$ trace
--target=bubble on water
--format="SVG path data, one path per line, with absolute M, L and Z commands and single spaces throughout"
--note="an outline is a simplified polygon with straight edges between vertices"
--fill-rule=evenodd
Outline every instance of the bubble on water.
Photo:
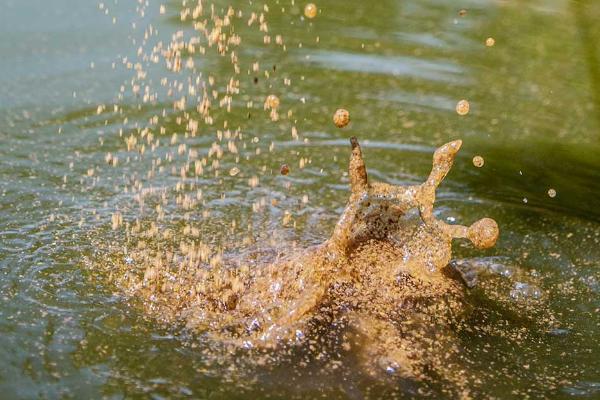
M 513 288 L 510 293 L 511 298 L 516 300 L 527 299 L 539 299 L 541 296 L 541 290 L 537 287 L 531 284 L 522 282 L 516 282 Z
M 488 37 L 485 42 L 485 44 L 487 47 L 491 47 L 495 45 L 495 39 L 491 37 Z
M 470 107 L 470 105 L 468 101 L 464 99 L 458 102 L 456 106 L 456 111 L 459 115 L 463 116 L 469 113 Z
M 334 123 L 338 128 L 342 128 L 348 125 L 350 121 L 350 112 L 344 109 L 338 109 L 334 114 L 333 119 Z
M 474 166 L 478 168 L 480 168 L 484 166 L 484 162 L 485 162 L 484 158 L 478 155 L 474 157 L 472 161 Z
M 555 189 L 551 188 L 550 188 L 547 193 L 550 198 L 552 198 L 556 197 L 557 193 Z
M 553 336 L 562 337 L 569 335 L 570 331 L 569 329 L 559 328 L 554 328 L 549 331 L 549 334 Z
M 317 7 L 314 3 L 310 3 L 306 5 L 304 10 L 304 14 L 307 18 L 311 19 L 315 17 L 316 17 L 318 11 Z
M 580 381 L 569 387 L 563 389 L 567 394 L 573 397 L 583 397 L 590 398 L 594 397 L 600 393 L 600 382 L 596 382 Z
M 504 277 L 508 278 L 512 276 L 513 276 L 514 272 L 511 267 L 508 266 L 502 263 L 491 263 L 488 268 L 492 272 Z

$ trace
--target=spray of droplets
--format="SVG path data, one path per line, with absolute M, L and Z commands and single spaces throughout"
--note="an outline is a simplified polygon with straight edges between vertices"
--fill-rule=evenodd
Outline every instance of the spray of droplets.
M 131 276 L 140 269 L 147 280 L 162 281 L 162 289 L 170 288 L 167 278 L 181 268 L 203 264 L 216 268 L 222 265 L 225 252 L 248 248 L 273 228 L 272 221 L 262 217 L 265 209 L 275 207 L 285 216 L 276 220 L 284 226 L 294 226 L 295 222 L 288 208 L 294 200 L 282 201 L 261 189 L 263 178 L 277 172 L 278 165 L 267 165 L 267 156 L 275 150 L 274 133 L 261 131 L 286 132 L 291 141 L 303 140 L 294 115 L 294 104 L 285 97 L 296 77 L 275 63 L 265 63 L 266 58 L 276 59 L 287 52 L 288 40 L 269 23 L 269 16 L 288 13 L 291 8 L 254 4 L 224 6 L 219 2 L 185 0 L 179 4 L 158 4 L 139 1 L 136 7 L 137 16 L 131 26 L 131 38 L 135 51 L 133 56 L 119 57 L 112 65 L 130 72 L 132 76 L 119 87 L 116 104 L 99 104 L 94 110 L 97 117 L 106 119 L 105 124 L 118 125 L 115 135 L 121 146 L 106 153 L 101 167 L 87 169 L 86 178 L 96 184 L 103 179 L 111 184 L 116 194 L 106 226 L 115 231 L 114 240 L 104 244 L 108 253 L 128 262 L 106 265 L 112 280 L 128 291 L 132 286 Z M 162 18 L 177 18 L 180 28 L 166 35 L 153 25 L 154 12 Z M 237 211 L 221 215 L 214 204 L 237 204 Z M 244 46 L 263 49 L 267 57 L 258 57 L 259 52 L 243 52 Z M 312 161 L 307 157 L 299 157 L 298 164 L 301 169 Z M 281 244 L 274 235 L 266 235 L 273 248 Z M 229 193 L 241 193 L 242 199 L 228 200 Z M 291 170 L 287 164 L 279 170 L 284 177 Z M 303 195 L 301 205 L 309 202 L 308 195 Z M 256 129 L 256 125 L 273 129 Z M 101 9 L 108 15 L 107 6 Z
M 392 362 L 384 366 L 386 371 L 411 374 L 430 367 L 460 386 L 465 384 L 448 362 L 447 349 L 459 356 L 446 330 L 433 331 L 426 325 L 415 326 L 410 318 L 396 326 L 374 315 L 398 313 L 398 299 L 410 300 L 404 305 L 440 322 L 441 329 L 457 321 L 448 317 L 462 310 L 462 287 L 440 275 L 450 254 L 449 243 L 452 237 L 465 237 L 481 248 L 497 237 L 497 226 L 488 220 L 468 227 L 442 225 L 431 219 L 428 225 L 418 225 L 421 236 L 408 237 L 417 275 L 390 276 L 389 271 L 407 252 L 388 243 L 377 243 L 346 264 L 330 259 L 331 252 L 303 253 L 281 260 L 277 252 L 253 251 L 254 236 L 252 220 L 225 220 L 225 212 L 217 215 L 219 229 L 206 234 L 205 228 L 212 216 L 211 202 L 227 204 L 225 196 L 210 199 L 206 185 L 244 185 L 251 189 L 260 189 L 261 179 L 269 168 L 265 165 L 251 171 L 242 161 L 274 149 L 274 142 L 261 147 L 264 138 L 232 123 L 231 113 L 242 103 L 250 121 L 260 116 L 291 133 L 292 141 L 301 138 L 283 89 L 291 84 L 290 76 L 279 76 L 274 65 L 265 66 L 240 49 L 247 39 L 272 51 L 287 52 L 286 39 L 269 25 L 268 17 L 273 11 L 266 4 L 237 8 L 211 2 L 183 0 L 180 5 L 159 5 L 159 16 L 178 18 L 185 27 L 165 39 L 146 18 L 148 3 L 138 2 L 139 21 L 133 23 L 135 56 L 119 58 L 118 63 L 133 75 L 119 89 L 121 103 L 97 106 L 96 115 L 123 121 L 117 134 L 123 150 L 107 153 L 103 162 L 110 168 L 122 168 L 124 178 L 118 188 L 126 200 L 113 211 L 108 225 L 118 234 L 110 250 L 117 260 L 105 256 L 92 265 L 105 267 L 112 282 L 129 294 L 142 299 L 147 312 L 158 320 L 170 323 L 185 321 L 189 327 L 200 330 L 222 326 L 223 331 L 212 331 L 220 339 L 235 330 L 251 339 L 233 342 L 240 348 L 251 349 L 258 341 L 274 344 L 283 336 L 292 344 L 304 340 L 311 331 L 311 315 L 326 321 L 348 305 L 345 299 L 359 299 L 355 321 L 341 321 L 353 325 L 356 337 L 344 339 L 343 348 L 350 348 L 365 337 L 376 339 L 360 356 L 365 369 L 380 367 L 373 360 L 385 360 L 391 347 Z M 256 194 L 251 205 L 253 216 L 260 216 L 268 206 L 278 206 L 278 200 Z M 394 199 L 416 204 L 433 198 L 434 191 L 426 190 L 418 200 L 410 189 Z M 336 126 L 345 127 L 350 121 L 349 111 L 340 109 L 332 117 Z M 294 215 L 284 209 L 279 218 L 284 226 L 294 225 Z M 305 5 L 304 16 L 313 20 L 319 12 L 313 3 Z M 469 113 L 469 103 L 462 99 L 455 107 L 459 116 Z M 137 110 L 144 118 L 130 122 L 126 106 Z M 277 238 L 268 233 L 263 240 L 277 250 Z M 201 60 L 213 60 L 220 68 L 201 68 Z M 280 179 L 291 173 L 288 163 L 279 167 Z M 359 212 L 370 208 L 357 197 L 354 202 Z M 264 82 L 268 90 L 248 94 L 248 87 L 257 88 Z M 97 169 L 90 167 L 86 177 L 98 181 Z M 165 70 L 159 80 L 150 79 L 155 68 Z M 368 239 L 349 229 L 334 237 L 350 232 L 362 243 Z M 263 319 L 256 317 L 257 304 L 267 305 L 262 311 Z M 380 287 L 390 288 L 391 298 L 381 296 Z M 300 170 L 310 163 L 309 158 L 298 159 Z M 318 348 L 322 342 L 312 337 L 311 348 Z M 445 167 L 434 164 L 433 177 Z M 228 237 L 223 246 L 217 235 Z M 302 196 L 302 203 L 310 202 L 308 195 Z M 398 286 L 396 279 L 403 279 L 406 285 Z M 337 275 L 344 268 L 353 273 Z M 352 168 L 361 173 L 357 160 Z M 388 216 L 382 211 L 373 218 Z M 433 256 L 435 263 L 422 261 Z M 232 251 L 226 244 L 240 246 Z M 405 337 L 397 331 L 412 332 Z M 379 229 L 387 224 L 372 224 Z M 353 145 L 353 157 L 359 153 Z

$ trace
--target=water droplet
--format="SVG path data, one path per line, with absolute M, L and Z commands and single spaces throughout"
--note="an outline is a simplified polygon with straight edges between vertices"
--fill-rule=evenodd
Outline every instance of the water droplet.
M 312 18 L 316 17 L 318 11 L 317 7 L 314 3 L 310 3 L 306 5 L 304 11 L 304 15 L 308 18 L 312 19 Z
M 547 193 L 550 198 L 552 198 L 556 197 L 557 193 L 555 189 L 551 188 L 550 188 Z
M 495 39 L 491 37 L 488 37 L 485 42 L 485 44 L 487 47 L 491 47 L 495 45 Z
M 513 289 L 511 290 L 510 295 L 515 300 L 531 298 L 532 299 L 538 299 L 541 297 L 541 293 L 540 289 L 533 285 L 527 283 L 521 282 L 516 282 Z
M 286 164 L 282 164 L 280 168 L 280 174 L 285 176 L 289 174 L 290 170 L 289 166 Z
M 338 128 L 342 128 L 348 125 L 350 121 L 350 116 L 349 111 L 348 111 L 344 109 L 337 109 L 333 117 L 333 120 L 335 124 Z
M 265 109 L 276 109 L 279 107 L 280 103 L 280 101 L 278 97 L 272 94 L 268 96 L 265 101 Z
M 458 102 L 456 106 L 456 111 L 459 115 L 463 116 L 469 113 L 470 107 L 470 105 L 468 101 L 463 99 Z
M 234 167 L 232 168 L 231 168 L 229 172 L 230 176 L 237 176 L 235 175 L 239 174 L 240 170 L 238 167 Z
M 485 162 L 484 158 L 478 155 L 474 157 L 472 161 L 474 166 L 478 168 L 479 168 L 483 167 Z

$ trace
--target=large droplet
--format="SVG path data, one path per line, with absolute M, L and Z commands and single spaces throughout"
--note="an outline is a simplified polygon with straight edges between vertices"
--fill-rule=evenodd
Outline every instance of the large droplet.
M 484 166 L 484 162 L 485 162 L 484 158 L 478 155 L 474 157 L 472 161 L 474 166 L 478 168 L 480 168 Z
M 335 113 L 333 117 L 333 120 L 335 124 L 338 128 L 342 128 L 348 125 L 350 121 L 350 116 L 349 111 L 348 111 L 344 109 L 338 109 Z
M 468 101 L 463 99 L 458 102 L 456 106 L 456 111 L 459 115 L 463 116 L 469 113 L 470 107 L 470 105 Z
M 318 11 L 317 7 L 314 3 L 310 3 L 306 5 L 304 10 L 304 14 L 307 18 L 311 19 L 315 17 L 316 17 Z

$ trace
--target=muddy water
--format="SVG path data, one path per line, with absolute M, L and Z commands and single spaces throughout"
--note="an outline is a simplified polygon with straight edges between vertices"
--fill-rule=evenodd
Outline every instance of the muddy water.
M 464 243 L 454 243 L 454 257 L 478 282 L 466 295 L 474 309 L 448 345 L 459 349 L 456 370 L 476 396 L 592 398 L 600 392 L 599 336 L 600 312 L 600 216 L 597 212 L 600 120 L 599 9 L 592 1 L 470 2 L 458 6 L 453 2 L 320 2 L 317 18 L 302 20 L 303 4 L 269 2 L 268 24 L 273 43 L 267 46 L 257 26 L 239 25 L 240 90 L 229 114 L 216 110 L 212 127 L 200 124 L 196 136 L 186 137 L 177 117 L 181 115 L 159 83 L 167 75 L 165 63 L 148 66 L 146 82 L 161 96 L 153 103 L 132 92 L 132 77 L 137 76 L 122 59 L 134 60 L 149 23 L 158 31 L 150 41 L 169 43 L 174 33 L 191 28 L 178 17 L 179 4 L 167 3 L 163 15 L 157 2 L 149 2 L 142 18 L 138 4 L 123 2 L 67 2 L 7 1 L 0 12 L 0 142 L 0 304 L 0 385 L 6 398 L 156 397 L 264 398 L 315 397 L 322 394 L 333 398 L 455 396 L 435 383 L 435 376 L 419 381 L 364 374 L 350 351 L 333 364 L 319 359 L 306 363 L 301 352 L 262 368 L 240 364 L 249 373 L 233 375 L 213 360 L 217 345 L 178 326 L 158 324 L 135 298 L 127 298 L 102 267 L 108 264 L 138 264 L 125 257 L 135 239 L 123 225 L 136 221 L 171 228 L 175 234 L 150 244 L 181 252 L 182 234 L 201 239 L 211 255 L 237 260 L 250 248 L 284 252 L 318 243 L 329 237 L 348 196 L 348 137 L 360 137 L 371 178 L 394 184 L 417 184 L 428 174 L 434 148 L 457 137 L 465 144 L 438 194 L 436 218 L 467 225 L 487 215 L 497 220 L 503 232 L 495 248 L 481 252 Z M 202 199 L 190 210 L 176 203 L 179 168 L 189 160 L 177 150 L 182 142 L 206 158 L 226 119 L 231 130 L 241 129 L 238 156 L 225 152 L 215 175 L 210 162 L 190 193 L 202 189 Z M 126 150 L 123 137 L 147 126 L 156 114 L 165 130 L 163 144 L 142 157 Z M 196 74 L 212 75 L 223 89 L 232 73 L 231 60 L 211 50 L 195 59 Z M 134 186 L 137 178 L 147 187 L 172 188 L 161 213 L 150 195 L 141 207 Z M 350 110 L 352 123 L 342 130 L 335 127 L 330 118 L 340 106 Z M 174 158 L 166 169 L 149 176 L 156 153 L 164 158 L 171 150 Z M 219 2 L 217 10 L 233 8 L 265 12 L 261 4 Z M 277 122 L 262 105 L 271 93 L 279 98 Z M 460 117 L 454 108 L 462 98 L 470 102 L 469 114 Z M 118 156 L 118 165 L 107 165 L 107 153 Z M 482 155 L 485 165 L 475 169 L 472 158 Z M 118 210 L 125 224 L 111 229 Z M 279 174 L 282 163 L 289 164 L 289 175 Z M 251 71 L 254 60 L 260 60 L 260 72 Z M 287 51 L 274 41 L 280 33 Z M 179 141 L 171 146 L 172 133 L 178 133 Z

